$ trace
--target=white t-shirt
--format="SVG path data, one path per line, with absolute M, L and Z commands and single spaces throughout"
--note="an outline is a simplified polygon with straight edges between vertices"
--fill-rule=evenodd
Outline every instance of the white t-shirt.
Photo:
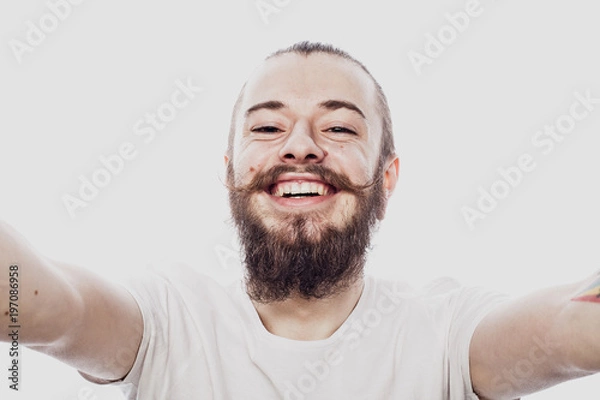
M 470 340 L 477 323 L 505 297 L 477 288 L 463 288 L 451 279 L 440 279 L 420 290 L 414 290 L 402 284 L 366 276 L 361 298 L 352 313 L 340 328 L 326 340 L 298 341 L 275 336 L 264 328 L 241 283 L 225 287 L 189 267 L 179 266 L 169 270 L 157 270 L 130 284 L 128 288 L 140 306 L 144 322 L 143 339 L 133 368 L 120 385 L 128 399 L 203 400 L 263 400 L 276 399 L 293 400 L 358 399 L 363 400 L 396 399 L 406 400 L 477 399 L 471 387 L 468 354 Z

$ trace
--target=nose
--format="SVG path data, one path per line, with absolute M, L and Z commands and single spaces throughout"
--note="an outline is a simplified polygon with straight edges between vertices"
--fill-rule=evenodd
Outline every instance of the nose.
M 308 124 L 297 123 L 289 134 L 279 152 L 279 156 L 282 161 L 288 163 L 300 164 L 307 163 L 317 163 L 323 160 L 326 154 L 326 153 L 318 144 L 315 140 L 315 136 L 312 130 Z

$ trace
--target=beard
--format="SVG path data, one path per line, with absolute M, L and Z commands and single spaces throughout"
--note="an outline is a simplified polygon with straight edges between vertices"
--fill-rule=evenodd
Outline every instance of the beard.
M 354 185 L 348 177 L 318 165 L 311 164 L 301 169 L 286 165 L 277 166 L 255 176 L 249 184 L 242 187 L 229 186 L 229 198 L 233 221 L 238 231 L 242 252 L 242 261 L 245 267 L 245 278 L 246 290 L 250 298 L 256 302 L 265 303 L 280 301 L 297 296 L 304 299 L 320 299 L 334 296 L 340 293 L 362 278 L 367 253 L 370 248 L 371 237 L 385 210 L 386 198 L 383 188 L 383 175 L 380 167 L 372 180 L 366 185 Z M 314 174 L 340 191 L 348 193 L 355 197 L 354 210 L 344 210 L 345 220 L 341 226 L 334 226 L 318 213 L 286 213 L 275 227 L 268 228 L 252 203 L 253 196 L 275 182 L 278 176 L 287 172 L 305 172 Z M 228 169 L 229 182 L 235 182 L 231 162 Z

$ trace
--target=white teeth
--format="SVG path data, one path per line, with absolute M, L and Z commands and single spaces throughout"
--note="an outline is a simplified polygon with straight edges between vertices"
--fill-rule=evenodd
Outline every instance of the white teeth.
M 321 196 L 329 194 L 329 187 L 323 183 L 311 181 L 310 182 L 304 181 L 299 182 L 297 181 L 287 181 L 276 184 L 271 193 L 276 196 L 282 197 L 285 195 L 302 195 L 317 194 Z
M 276 185 L 275 190 L 274 189 L 273 194 L 279 197 L 282 197 L 284 193 L 283 185 Z

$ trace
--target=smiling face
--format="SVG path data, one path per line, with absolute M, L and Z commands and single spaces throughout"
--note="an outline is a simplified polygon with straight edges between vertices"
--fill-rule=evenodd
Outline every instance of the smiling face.
M 334 268 L 338 275 L 345 273 L 355 278 L 362 267 L 371 232 L 377 220 L 383 217 L 387 196 L 393 189 L 396 182 L 398 163 L 396 156 L 380 162 L 382 118 L 377 108 L 378 102 L 375 84 L 368 74 L 353 62 L 338 56 L 317 52 L 307 56 L 293 53 L 285 54 L 268 59 L 247 84 L 235 120 L 235 136 L 230 154 L 226 156 L 232 211 L 245 251 L 245 263 L 254 283 L 271 279 L 273 285 L 282 286 L 282 281 L 289 284 L 279 297 L 294 291 L 311 298 L 327 295 L 323 282 L 344 281 L 328 274 Z M 292 270 L 293 276 L 285 275 Z
M 293 214 L 304 213 L 319 217 L 335 227 L 341 227 L 356 204 L 355 194 L 339 186 L 343 182 L 331 182 L 316 174 L 304 171 L 312 166 L 319 166 L 349 178 L 354 185 L 367 185 L 373 180 L 379 160 L 382 126 L 374 82 L 366 73 L 351 61 L 324 53 L 316 53 L 306 56 L 291 53 L 269 59 L 247 84 L 238 112 L 232 158 L 233 186 L 245 186 L 262 172 L 276 166 L 285 166 L 291 171 L 269 179 L 253 199 L 253 206 L 264 218 L 265 225 L 270 228 L 280 226 L 282 219 Z M 395 182 L 394 169 L 398 167 L 390 162 L 386 167 L 385 180 L 386 188 L 391 191 Z

